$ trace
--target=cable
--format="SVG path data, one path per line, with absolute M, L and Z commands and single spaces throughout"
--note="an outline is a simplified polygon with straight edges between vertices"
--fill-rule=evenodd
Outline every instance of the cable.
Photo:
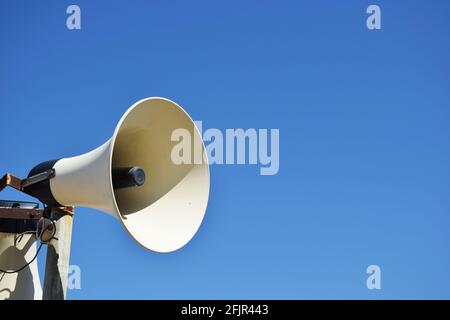
M 17 234 L 14 239 L 14 244 L 16 247 L 17 243 L 20 243 L 23 238 L 24 235 L 28 234 L 32 234 L 36 236 L 36 231 L 25 231 L 25 232 Z
M 2 273 L 9 274 L 17 273 L 21 271 L 27 267 L 32 263 L 34 262 L 34 261 L 37 257 L 43 245 L 43 243 L 41 243 L 35 255 L 31 260 L 32 261 L 27 262 L 25 265 L 20 268 L 16 270 L 11 271 L 5 270 L 4 270 L 0 268 L 0 272 Z
M 52 236 L 51 236 L 49 241 L 45 242 L 44 242 L 39 238 L 41 242 L 33 258 L 23 266 L 20 268 L 16 270 L 11 271 L 7 270 L 4 270 L 0 268 L 0 273 L 11 274 L 17 273 L 21 271 L 30 265 L 37 257 L 44 243 L 46 243 L 50 242 L 50 240 L 54 239 L 56 234 L 56 225 L 55 221 L 51 220 L 50 220 L 53 226 L 53 231 Z M 23 235 L 27 233 L 22 233 L 15 237 L 15 241 L 20 237 L 19 243 L 21 239 L 22 240 Z M 40 235 L 41 237 L 45 230 L 43 230 Z M 36 230 L 35 234 L 37 234 L 39 230 Z

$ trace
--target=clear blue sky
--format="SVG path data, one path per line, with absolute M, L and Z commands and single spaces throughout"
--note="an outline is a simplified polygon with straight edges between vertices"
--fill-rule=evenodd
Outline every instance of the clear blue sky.
M 147 96 L 163 96 L 178 102 L 197 120 L 202 120 L 204 128 L 280 128 L 280 173 L 274 176 L 260 176 L 257 166 L 212 166 L 210 204 L 203 224 L 194 240 L 177 253 L 162 255 L 144 251 L 129 238 L 118 222 L 104 214 L 83 207 L 77 210 L 74 225 L 71 262 L 82 269 L 82 290 L 69 290 L 70 299 L 111 298 L 290 298 L 450 298 L 450 44 L 450 1 L 322 1 L 111 1 L 45 1 L 1 0 L 0 5 L 0 169 L 24 177 L 32 166 L 44 160 L 77 155 L 91 150 L 109 138 L 123 112 L 136 101 Z M 82 9 L 82 31 L 66 30 L 66 7 L 74 2 Z M 366 7 L 377 3 L 382 8 L 382 31 L 369 31 L 366 27 Z M 366 268 L 375 263 L 382 269 L 382 290 L 372 292 L 366 288 Z M 0 198 L 29 198 L 8 190 Z M 38 257 L 43 278 L 45 252 Z

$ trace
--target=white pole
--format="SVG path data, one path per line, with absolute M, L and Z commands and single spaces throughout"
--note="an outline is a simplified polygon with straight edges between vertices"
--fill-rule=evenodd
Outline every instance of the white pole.
M 44 300 L 65 300 L 66 298 L 69 266 L 71 243 L 73 212 L 73 208 L 71 213 L 61 214 L 60 209 L 52 209 L 52 218 L 56 220 L 56 230 L 55 239 L 52 239 L 48 245 L 47 252 L 45 276 L 44 284 L 43 297 Z
M 38 300 L 42 299 L 42 288 L 38 272 L 37 259 L 30 264 L 18 273 L 4 273 L 0 271 L 0 300 Z M 31 235 L 24 235 L 23 238 L 15 243 L 16 234 L 8 233 L 0 233 L 0 269 L 7 270 L 16 270 L 24 266 L 35 257 L 37 248 L 35 236 Z

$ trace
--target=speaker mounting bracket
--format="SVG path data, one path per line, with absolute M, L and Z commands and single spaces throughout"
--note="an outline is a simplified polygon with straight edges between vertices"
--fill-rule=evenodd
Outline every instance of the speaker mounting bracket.
M 34 208 L 12 207 L 4 207 L 0 206 L 0 219 L 32 220 L 38 220 L 43 217 L 50 217 L 50 211 L 51 213 L 53 208 L 61 214 L 57 216 L 74 215 L 74 207 L 64 207 L 52 208 L 48 207 L 44 209 Z M 37 183 L 50 179 L 54 176 L 54 168 L 25 179 L 21 179 L 7 172 L 0 180 L 0 192 L 7 187 L 10 187 L 28 195 L 29 195 L 25 190 L 25 188 Z M 20 201 L 16 202 L 20 204 Z
M 0 180 L 0 191 L 9 186 L 10 187 L 23 192 L 22 182 L 23 180 L 9 173 L 6 173 Z

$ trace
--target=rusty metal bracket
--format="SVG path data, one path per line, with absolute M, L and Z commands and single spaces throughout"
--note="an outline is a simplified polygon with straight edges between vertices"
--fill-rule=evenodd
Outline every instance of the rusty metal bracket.
M 51 208 L 54 210 L 51 210 L 51 215 L 48 216 L 54 220 L 57 220 L 62 217 L 65 216 L 73 216 L 74 214 L 74 207 L 59 207 L 55 208 Z
M 53 177 L 55 176 L 55 170 L 53 169 L 49 169 L 51 170 L 48 170 L 30 177 L 26 178 L 21 181 L 21 185 L 22 191 L 26 188 L 33 185 L 43 181 L 48 180 Z
M 74 212 L 74 208 L 72 207 L 49 208 L 43 209 L 17 208 L 0 207 L 0 219 L 10 219 L 37 220 L 43 217 L 49 217 L 52 209 L 56 209 L 61 217 L 65 215 L 69 215 L 73 216 Z M 54 176 L 54 170 L 52 169 L 32 177 L 21 179 L 7 172 L 0 180 L 0 192 L 8 186 L 12 188 L 27 194 L 24 190 L 25 187 L 50 178 Z
M 74 216 L 74 207 L 49 208 L 43 209 L 16 208 L 12 208 L 0 207 L 0 219 L 7 219 L 30 220 L 38 220 L 43 217 L 52 218 L 53 220 L 57 220 L 62 217 L 67 215 Z M 53 214 L 50 214 L 52 211 L 53 208 Z
M 23 179 L 21 179 L 7 172 L 0 180 L 0 191 L 1 191 L 8 186 L 25 193 L 25 188 L 40 182 L 47 180 L 55 176 L 55 170 L 51 169 L 30 177 Z
M 10 208 L 0 207 L 0 219 L 6 219 L 33 220 L 37 220 L 43 217 L 44 215 L 44 209 L 37 209 L 15 208 Z
M 0 191 L 1 191 L 8 186 L 23 192 L 22 183 L 23 180 L 9 173 L 6 173 L 0 180 Z

